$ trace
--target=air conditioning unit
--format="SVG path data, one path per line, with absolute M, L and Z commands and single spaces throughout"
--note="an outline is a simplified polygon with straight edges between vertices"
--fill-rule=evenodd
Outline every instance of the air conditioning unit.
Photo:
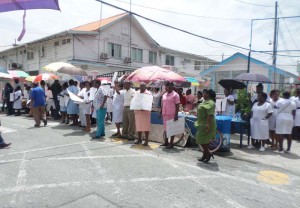
M 101 52 L 100 59 L 105 60 L 105 59 L 109 59 L 108 54 L 106 53 L 102 53 Z
M 125 63 L 131 63 L 131 58 L 129 57 L 125 57 L 124 62 Z
M 23 65 L 21 64 L 17 64 L 17 69 L 22 69 L 23 67 Z
M 16 63 L 11 63 L 11 68 L 17 68 L 18 64 Z

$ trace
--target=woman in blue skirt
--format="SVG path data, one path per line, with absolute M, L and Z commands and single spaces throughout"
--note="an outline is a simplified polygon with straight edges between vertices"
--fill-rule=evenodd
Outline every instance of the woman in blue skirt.
M 78 124 L 78 118 L 79 108 L 78 104 L 74 103 L 74 101 L 70 99 L 67 105 L 67 114 L 70 115 L 73 122 L 71 125 L 72 126 L 77 126 Z M 77 95 L 79 91 L 75 84 L 74 80 L 70 79 L 72 80 L 69 80 L 69 84 L 68 91 L 69 91 L 74 94 Z

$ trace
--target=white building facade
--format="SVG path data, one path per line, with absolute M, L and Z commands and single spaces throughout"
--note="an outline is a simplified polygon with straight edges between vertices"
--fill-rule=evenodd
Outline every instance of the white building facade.
M 84 25 L 22 45 L 0 52 L 0 65 L 10 69 L 18 69 L 23 70 L 32 75 L 38 75 L 44 66 L 50 63 L 60 61 L 67 62 L 91 72 L 95 72 L 100 75 L 108 74 L 117 71 L 125 71 L 129 72 L 143 66 L 157 65 L 161 66 L 166 65 L 180 74 L 184 76 L 191 76 L 196 77 L 200 72 L 217 63 L 217 62 L 202 56 L 187 53 L 162 47 L 156 42 L 150 36 L 136 19 L 132 16 L 130 22 L 130 15 L 124 13 L 112 17 Z

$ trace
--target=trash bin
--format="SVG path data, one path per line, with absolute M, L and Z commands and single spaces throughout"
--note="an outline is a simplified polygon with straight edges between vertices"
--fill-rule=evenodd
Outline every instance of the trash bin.
M 217 128 L 222 132 L 224 137 L 223 136 L 223 141 L 219 151 L 227 152 L 230 151 L 230 143 L 231 127 L 231 123 L 232 117 L 230 116 L 216 116 Z

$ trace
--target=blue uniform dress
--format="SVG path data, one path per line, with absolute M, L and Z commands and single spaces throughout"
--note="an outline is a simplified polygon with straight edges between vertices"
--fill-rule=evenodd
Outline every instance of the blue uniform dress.
M 93 102 L 94 110 L 96 110 L 96 117 L 97 123 L 96 138 L 100 138 L 104 136 L 105 136 L 105 118 L 107 110 L 107 103 L 104 103 L 103 108 L 100 108 L 102 105 L 104 101 L 104 97 L 108 95 L 106 93 L 102 86 L 100 86 L 96 92 L 94 98 Z
M 79 112 L 79 108 L 78 104 L 74 103 L 74 101 L 70 99 L 67 105 L 67 114 L 71 115 L 78 114 Z M 71 92 L 76 95 L 77 95 L 79 91 L 77 87 L 72 85 L 73 86 L 69 86 L 68 89 Z

